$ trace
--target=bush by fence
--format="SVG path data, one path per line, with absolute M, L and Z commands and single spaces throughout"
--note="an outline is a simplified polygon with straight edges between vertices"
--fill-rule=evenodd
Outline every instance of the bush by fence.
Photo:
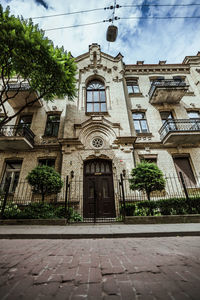
M 186 198 L 179 198 L 163 199 L 156 201 L 142 201 L 135 203 L 126 203 L 125 206 L 126 216 L 147 216 L 154 215 L 152 216 L 161 215 L 174 215 L 195 214 L 200 214 L 200 197 L 190 197 L 189 201 L 186 200 Z
M 28 205 L 24 206 L 18 205 L 14 203 L 11 202 L 6 205 L 4 212 L 4 219 L 54 219 L 67 218 L 70 222 L 76 221 L 74 222 L 80 221 L 82 220 L 81 216 L 71 207 L 66 210 L 68 211 L 65 211 L 65 206 L 63 205 L 56 205 L 48 203 L 38 202 L 40 203 L 29 203 Z M 1 207 L 1 202 L 0 205 Z

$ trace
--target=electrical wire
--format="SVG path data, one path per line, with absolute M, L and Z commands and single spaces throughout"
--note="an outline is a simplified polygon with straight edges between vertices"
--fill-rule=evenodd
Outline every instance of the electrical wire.
M 116 17 L 115 21 L 116 20 L 121 20 L 138 19 L 157 19 L 157 20 L 164 19 L 199 19 L 200 17 L 200 16 L 193 16 L 189 17 L 185 16 L 171 16 L 161 17 L 157 17 L 153 16 L 155 17 Z M 46 31 L 50 31 L 62 29 L 66 29 L 78 27 L 82 27 L 87 26 L 94 25 L 106 22 L 110 22 L 113 20 L 111 19 L 107 20 L 106 20 L 95 22 L 83 24 L 75 25 L 68 26 L 55 28 L 45 29 L 43 30 Z
M 76 14 L 92 12 L 97 11 L 111 9 L 115 10 L 116 8 L 131 7 L 181 7 L 196 6 L 200 6 L 200 3 L 182 4 L 150 4 L 132 5 L 117 5 L 115 0 L 115 4 L 113 6 L 101 8 L 91 9 L 87 10 L 77 11 L 66 13 L 50 15 L 35 17 L 30 18 L 33 19 L 38 19 L 56 17 L 68 15 L 72 15 Z
M 125 20 L 132 19 L 196 19 L 200 18 L 200 16 L 187 16 L 189 17 L 185 16 L 171 16 L 161 17 L 157 16 L 159 17 L 153 16 L 155 17 L 121 17 L 118 19 L 127 19 Z
M 75 25 L 68 26 L 55 28 L 47 29 L 43 31 L 50 31 L 62 29 L 72 28 L 77 27 L 87 26 L 103 23 L 108 21 L 106 20 L 102 21 L 100 21 L 96 22 L 83 24 Z
M 51 15 L 37 17 L 33 17 L 30 19 L 35 19 L 48 18 L 62 16 L 67 15 L 71 15 L 90 12 L 102 10 L 108 9 L 106 8 L 95 8 L 97 9 L 92 9 L 88 10 L 78 11 L 66 13 Z
M 119 7 L 181 7 L 196 6 L 200 6 L 200 3 L 192 3 L 190 4 L 149 4 L 133 5 L 122 5 Z

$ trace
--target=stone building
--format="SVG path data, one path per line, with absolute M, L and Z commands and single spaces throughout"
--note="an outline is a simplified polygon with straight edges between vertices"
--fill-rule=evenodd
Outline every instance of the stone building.
M 75 58 L 78 67 L 77 78 L 77 96 L 73 102 L 66 99 L 55 99 L 53 103 L 39 102 L 22 112 L 17 118 L 3 128 L 0 135 L 0 181 L 3 190 L 6 177 L 12 177 L 10 190 L 13 194 L 17 192 L 19 182 L 25 180 L 29 171 L 39 164 L 45 164 L 55 167 L 64 179 L 68 174 L 70 179 L 79 182 L 79 186 L 74 186 L 74 199 L 77 203 L 78 210 L 83 212 L 85 217 L 90 217 L 94 198 L 98 199 L 98 217 L 114 217 L 117 197 L 117 178 L 122 174 L 127 175 L 135 165 L 143 159 L 157 163 L 158 167 L 166 174 L 177 174 L 180 170 L 189 181 L 197 185 L 200 172 L 200 52 L 195 56 L 187 56 L 182 63 L 171 64 L 161 61 L 157 64 L 145 64 L 141 61 L 131 65 L 124 64 L 123 57 L 120 53 L 115 57 L 102 52 L 99 45 L 91 44 L 88 52 Z M 8 106 L 9 110 L 14 110 L 20 106 L 26 89 L 24 88 L 19 98 L 11 101 Z M 19 126 L 25 128 L 21 134 L 16 134 L 16 130 Z M 13 91 L 17 83 L 13 81 Z

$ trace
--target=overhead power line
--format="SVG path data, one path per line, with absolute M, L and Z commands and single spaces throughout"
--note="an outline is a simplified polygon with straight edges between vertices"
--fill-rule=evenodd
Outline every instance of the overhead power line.
M 167 17 L 163 16 L 159 17 L 160 16 L 154 16 L 152 17 L 121 17 L 118 19 L 196 19 L 200 18 L 200 16 L 165 16 Z
M 138 5 L 140 4 L 136 5 L 138 4 L 134 5 L 135 4 L 131 5 L 123 5 L 120 7 L 181 7 L 196 6 L 200 6 L 200 3 L 191 3 L 189 4 L 144 4 Z
M 128 7 L 126 8 L 135 7 L 183 7 L 196 6 L 200 6 L 200 3 L 192 3 L 188 4 L 153 4 L 129 5 L 121 5 L 115 4 L 117 5 L 102 8 L 98 8 L 86 10 L 77 11 L 66 13 L 65 13 L 50 15 L 36 17 L 32 17 L 32 19 L 36 19 L 49 18 L 63 16 L 78 14 L 85 13 L 93 12 L 103 10 L 116 10 L 114 9 L 119 8 Z
M 64 29 L 78 27 L 88 26 L 98 24 L 105 22 L 106 22 L 105 19 L 104 21 L 100 21 L 96 22 L 83 24 L 75 25 L 68 26 L 55 28 L 47 29 L 43 31 L 51 31 L 55 30 Z
M 32 19 L 48 18 L 62 16 L 66 15 L 70 15 L 84 13 L 91 12 L 95 11 L 104 10 L 104 8 L 95 8 L 97 9 L 92 9 L 88 10 L 78 11 L 66 13 L 51 15 L 36 17 L 32 17 Z
M 175 17 L 171 16 L 161 17 L 153 16 L 155 17 L 115 17 L 114 20 L 121 20 L 138 19 L 146 19 L 144 20 L 153 19 L 157 20 L 166 19 L 200 19 L 200 16 L 173 16 Z M 61 27 L 47 29 L 43 31 L 50 31 L 62 29 L 67 29 L 71 28 L 87 26 L 94 25 L 106 22 L 112 22 L 112 19 L 107 19 L 109 20 L 106 20 L 95 22 L 83 24 L 74 25 Z

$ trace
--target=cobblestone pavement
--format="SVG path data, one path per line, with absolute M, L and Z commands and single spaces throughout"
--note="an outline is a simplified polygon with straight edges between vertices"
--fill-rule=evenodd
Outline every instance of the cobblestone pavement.
M 100 299 L 109 300 L 127 299 L 147 300 L 168 299 L 173 300 L 200 299 L 200 237 L 170 237 L 166 238 L 135 238 L 113 239 L 51 240 L 0 240 L 0 300 L 30 299 L 67 299 L 74 300 L 89 299 L 96 300 Z

